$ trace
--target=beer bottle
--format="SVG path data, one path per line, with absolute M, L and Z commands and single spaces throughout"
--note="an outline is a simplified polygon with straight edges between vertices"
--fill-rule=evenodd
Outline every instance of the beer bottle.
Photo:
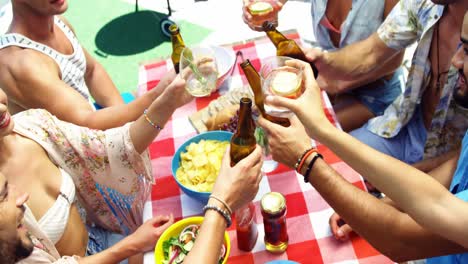
M 243 61 L 240 65 L 245 75 L 254 94 L 255 103 L 262 116 L 266 119 L 277 124 L 281 125 L 285 127 L 290 127 L 290 122 L 288 118 L 285 118 L 268 115 L 265 110 L 264 105 L 264 100 L 265 96 L 262 90 L 261 80 L 260 76 L 256 70 L 252 65 L 248 59 Z
M 236 133 L 231 137 L 230 148 L 231 166 L 233 166 L 254 151 L 256 146 L 256 139 L 254 135 L 255 125 L 252 116 L 252 100 L 243 96 L 240 101 L 240 106 L 239 115 Z M 244 251 L 251 251 L 255 245 L 258 235 L 258 230 L 255 221 L 255 205 L 251 202 L 245 206 L 240 208 L 235 212 L 236 224 L 236 232 L 238 239 L 238 248 Z
M 169 27 L 170 35 L 171 33 L 172 51 L 171 57 L 174 67 L 176 73 L 179 73 L 179 65 L 181 54 L 185 46 L 184 42 L 181 36 L 179 28 L 177 24 L 173 24 Z
M 276 47 L 277 51 L 277 56 L 285 56 L 297 59 L 308 62 L 306 56 L 302 50 L 295 41 L 287 38 L 280 32 L 278 31 L 273 23 L 269 21 L 265 21 L 263 24 L 263 28 L 267 35 Z M 313 63 L 310 63 L 315 77 L 319 76 L 318 75 L 318 70 Z
M 254 134 L 255 129 L 255 125 L 252 116 L 252 109 L 251 111 L 252 102 L 250 98 L 243 97 L 240 101 L 240 105 L 237 129 L 234 135 L 232 136 L 230 144 L 230 148 L 231 166 L 233 166 L 254 151 L 256 147 L 256 140 Z

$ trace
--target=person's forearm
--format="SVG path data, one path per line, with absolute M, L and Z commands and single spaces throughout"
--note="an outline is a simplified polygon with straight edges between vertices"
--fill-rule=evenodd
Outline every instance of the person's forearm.
M 402 59 L 405 52 L 401 52 L 389 61 L 382 66 L 366 74 L 365 74 L 358 78 L 351 80 L 338 80 L 337 91 L 331 91 L 332 94 L 345 92 L 346 91 L 352 90 L 373 82 L 390 74 L 393 74 L 401 65 Z
M 161 92 L 157 89 L 153 89 L 147 93 L 131 102 L 128 104 L 123 104 L 101 109 L 93 112 L 88 112 L 85 114 L 79 115 L 78 120 L 62 118 L 66 121 L 90 128 L 103 130 L 122 126 L 127 123 L 137 120 L 143 113 L 144 109 L 148 107 L 158 96 Z
M 97 254 L 78 259 L 78 263 L 83 264 L 92 264 L 96 263 L 105 264 L 115 264 L 128 258 L 139 253 L 140 253 L 140 249 L 139 249 L 131 243 L 131 238 L 127 237 L 113 246 Z
M 104 69 L 100 63 L 96 62 L 92 71 L 87 74 L 86 79 L 86 83 L 92 96 L 99 105 L 103 107 L 107 107 L 124 104 L 124 102 L 117 89 L 115 85 L 108 74 Z
M 459 155 L 459 149 L 455 150 L 453 150 L 433 158 L 426 159 L 420 162 L 411 165 L 414 167 L 422 171 L 427 173 L 433 170 L 441 165 L 445 162 L 454 157 Z
M 359 189 L 355 186 L 347 181 L 322 160 L 318 159 L 314 165 L 309 179 L 311 183 L 320 194 L 327 202 L 353 229 L 357 233 L 367 240 L 376 249 L 388 257 L 397 262 L 434 256 L 448 254 L 452 252 L 464 252 L 463 248 L 438 237 L 425 230 L 419 226 L 407 215 L 386 203 Z
M 342 80 L 353 80 L 361 77 L 373 71 L 379 67 L 379 65 L 383 65 L 398 52 L 389 48 L 388 48 L 375 32 L 374 34 L 367 39 L 347 46 L 338 50 L 331 52 L 324 52 L 320 58 L 315 62 L 321 74 L 325 76 L 328 79 L 338 78 Z
M 404 244 L 398 236 L 398 224 L 395 220 L 399 212 L 396 209 L 365 192 L 360 190 L 339 175 L 321 159 L 318 159 L 315 164 L 310 175 L 309 180 L 314 187 L 327 202 L 355 231 L 369 242 L 374 247 L 382 253 L 392 258 L 397 258 L 397 252 L 404 253 L 403 246 Z
M 130 135 L 134 146 L 136 150 L 140 153 L 144 151 L 152 142 L 159 133 L 160 129 L 155 128 L 146 118 L 143 114 L 143 110 L 139 114 L 140 117 L 132 124 L 130 128 Z M 157 98 L 148 108 L 147 118 L 154 124 L 162 128 L 170 118 L 174 111 L 175 111 L 176 107 L 171 101 L 171 94 L 165 93 Z
M 393 200 L 406 212 L 412 216 L 417 222 L 429 228 L 440 235 L 450 235 L 456 238 L 460 233 L 452 232 L 456 229 L 447 229 L 451 226 L 464 226 L 468 225 L 468 215 L 465 217 L 453 217 L 456 215 L 461 215 L 459 211 L 466 207 L 465 203 L 454 196 L 437 181 L 433 178 L 405 163 L 379 152 L 372 148 L 362 143 L 348 134 L 339 130 L 328 123 L 326 125 L 320 126 L 316 134 L 316 139 L 327 146 L 345 162 Z M 454 170 L 447 170 L 447 173 L 452 173 Z
M 226 222 L 224 218 L 217 212 L 212 210 L 208 210 L 205 214 L 204 220 L 202 224 L 201 229 L 197 238 L 194 246 L 185 259 L 183 263 L 214 263 L 212 264 L 218 263 L 219 256 L 220 252 L 224 239 L 224 232 L 226 228 Z

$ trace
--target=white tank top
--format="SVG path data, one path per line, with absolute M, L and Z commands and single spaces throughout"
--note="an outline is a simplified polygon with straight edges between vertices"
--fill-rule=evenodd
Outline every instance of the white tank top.
M 59 196 L 58 195 L 57 199 L 50 209 L 46 212 L 38 222 L 40 228 L 49 239 L 55 244 L 59 241 L 63 234 L 67 225 L 70 212 L 70 208 L 73 203 L 75 199 L 75 186 L 70 175 L 66 172 L 60 168 L 62 179 Z
M 86 85 L 84 77 L 86 70 L 86 59 L 83 50 L 75 36 L 69 27 L 55 15 L 54 21 L 58 28 L 63 31 L 65 35 L 72 45 L 73 49 L 73 53 L 70 55 L 65 55 L 43 44 L 34 41 L 23 35 L 15 33 L 11 33 L 0 36 L 0 49 L 11 46 L 16 46 L 35 50 L 44 54 L 52 58 L 59 66 L 61 73 L 62 81 L 63 81 L 74 89 L 90 102 L 90 95 L 88 87 Z

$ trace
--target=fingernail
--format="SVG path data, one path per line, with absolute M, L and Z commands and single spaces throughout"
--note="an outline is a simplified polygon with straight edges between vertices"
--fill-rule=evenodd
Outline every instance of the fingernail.
M 343 237 L 344 236 L 344 232 L 340 229 L 338 229 L 337 234 L 339 237 Z

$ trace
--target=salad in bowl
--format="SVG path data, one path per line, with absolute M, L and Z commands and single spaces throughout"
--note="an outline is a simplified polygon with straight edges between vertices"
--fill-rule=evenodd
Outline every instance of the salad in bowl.
M 203 217 L 191 217 L 179 221 L 170 226 L 161 236 L 156 244 L 155 253 L 155 259 L 157 264 L 182 264 L 185 258 L 193 247 L 200 230 L 201 225 L 203 221 Z M 220 250 L 218 263 L 223 264 L 227 262 L 230 250 L 230 241 L 227 232 L 225 232 L 224 241 Z

